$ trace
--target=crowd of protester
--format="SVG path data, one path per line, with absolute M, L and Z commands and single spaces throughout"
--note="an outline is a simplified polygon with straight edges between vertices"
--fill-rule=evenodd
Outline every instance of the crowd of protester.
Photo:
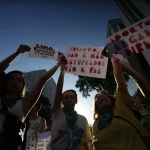
M 0 62 L 0 150 L 13 150 L 26 149 L 27 130 L 31 128 L 40 133 L 51 130 L 51 139 L 47 149 L 50 150 L 123 150 L 148 150 L 150 142 L 150 135 L 143 127 L 140 122 L 141 118 L 140 114 L 134 109 L 133 98 L 129 93 L 124 76 L 124 71 L 130 75 L 136 82 L 140 88 L 145 98 L 149 101 L 150 99 L 150 87 L 138 73 L 123 61 L 114 56 L 110 58 L 112 62 L 114 76 L 117 86 L 116 93 L 115 95 L 111 95 L 105 91 L 99 91 L 93 99 L 94 106 L 93 115 L 94 123 L 91 129 L 86 118 L 74 110 L 79 100 L 76 91 L 69 89 L 63 92 L 63 88 L 65 72 L 65 66 L 67 63 L 65 56 L 61 53 L 59 53 L 59 60 L 54 67 L 42 76 L 33 88 L 30 93 L 26 94 L 25 82 L 24 77 L 22 72 L 17 70 L 12 71 L 6 74 L 5 71 L 15 59 L 22 54 L 30 51 L 30 47 L 25 45 L 20 45 L 17 51 Z M 40 102 L 38 101 L 44 86 L 48 79 L 51 78 L 60 66 L 61 69 L 56 88 L 56 93 L 52 110 L 52 125 L 47 128 L 46 121 L 37 115 L 42 106 Z M 102 53 L 105 57 L 109 56 L 106 46 Z

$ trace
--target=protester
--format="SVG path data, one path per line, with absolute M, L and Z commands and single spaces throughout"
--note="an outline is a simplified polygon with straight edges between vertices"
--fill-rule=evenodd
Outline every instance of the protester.
M 16 131 L 18 131 L 18 125 L 20 128 L 21 121 L 23 122 L 28 114 L 30 110 L 33 106 L 38 100 L 41 93 L 43 87 L 47 81 L 56 71 L 59 67 L 60 65 L 58 62 L 56 65 L 40 78 L 36 85 L 35 85 L 30 93 L 26 96 L 25 95 L 25 83 L 23 73 L 19 71 L 12 71 L 6 74 L 6 75 L 3 81 L 2 87 L 0 90 L 0 141 L 0 145 L 1 149 L 15 150 L 19 147 L 13 145 L 18 145 L 18 143 L 20 144 L 20 141 L 18 142 L 19 138 L 19 133 L 16 134 Z M 13 54 L 7 58 L 3 60 L 0 64 L 0 75 L 12 62 L 12 61 L 20 55 L 30 50 L 30 47 L 29 47 L 25 45 L 20 45 L 17 51 Z
M 39 112 L 42 106 L 43 105 L 39 102 L 38 101 L 36 105 L 35 103 L 35 105 L 32 109 L 29 114 L 29 128 L 31 128 L 37 131 L 38 132 L 45 132 L 47 127 L 45 119 L 40 117 L 39 115 L 38 117 L 38 112 Z
M 74 109 L 74 108 L 77 103 L 77 95 L 75 91 L 73 90 L 68 90 L 66 91 L 62 94 L 63 83 L 64 79 L 64 73 L 65 75 L 64 66 L 67 63 L 65 63 L 62 68 L 61 71 L 58 81 L 57 85 L 55 98 L 52 110 L 52 132 L 51 130 L 52 139 L 50 144 L 51 150 L 70 150 L 90 150 L 88 143 L 90 140 L 91 139 L 90 134 L 90 129 L 87 121 L 85 117 L 81 115 L 77 114 L 77 113 Z M 63 108 L 61 108 L 61 101 L 63 105 Z
M 104 91 L 102 91 L 95 95 L 94 102 L 94 115 L 93 115 L 95 122 L 94 120 L 93 129 L 93 142 L 94 150 L 106 150 L 104 149 L 111 150 L 147 150 L 147 146 L 149 142 L 149 135 L 142 126 L 135 116 L 133 112 L 133 100 L 131 96 L 129 94 L 127 88 L 122 70 L 119 61 L 120 60 L 115 57 L 113 57 L 113 71 L 117 86 L 116 95 L 115 97 L 111 95 Z

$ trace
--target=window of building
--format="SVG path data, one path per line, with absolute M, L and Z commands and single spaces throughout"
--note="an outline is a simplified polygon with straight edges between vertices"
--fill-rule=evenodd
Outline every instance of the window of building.
M 131 24 L 138 21 L 140 19 L 138 19 L 136 15 L 135 17 L 135 15 L 126 4 L 123 0 L 115 0 L 118 5 L 120 9 L 128 20 Z
M 121 30 L 125 28 L 125 26 L 123 23 L 121 24 L 120 25 Z
M 117 26 L 119 25 L 113 25 L 112 27 L 113 33 L 115 33 L 119 31 L 120 30 Z
M 131 8 L 132 8 L 136 15 L 141 19 L 145 18 L 144 14 L 140 12 L 140 11 L 130 0 L 126 0 L 126 1 L 130 7 Z

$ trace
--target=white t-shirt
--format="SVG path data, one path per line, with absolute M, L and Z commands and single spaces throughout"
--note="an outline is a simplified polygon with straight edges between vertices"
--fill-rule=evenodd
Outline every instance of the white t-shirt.
M 91 140 L 90 129 L 87 120 L 84 116 L 78 114 L 78 118 L 75 126 L 74 129 L 69 129 L 66 120 L 65 115 L 62 109 L 60 107 L 56 112 L 56 113 L 52 115 L 53 119 L 52 129 L 51 136 L 51 144 L 53 141 L 52 147 L 51 145 L 51 150 L 82 150 L 84 149 L 83 144 L 84 142 L 88 142 Z M 61 135 L 61 132 L 65 132 L 65 135 Z M 59 141 L 58 139 L 59 137 Z
M 11 108 L 8 107 L 8 112 L 10 112 L 12 114 L 17 116 L 20 121 L 22 121 L 24 114 L 23 116 L 23 111 L 22 100 L 18 100 L 15 105 Z M 3 124 L 5 117 L 4 115 L 0 113 L 0 132 L 3 131 Z M 1 98 L 0 100 L 0 110 L 1 108 Z

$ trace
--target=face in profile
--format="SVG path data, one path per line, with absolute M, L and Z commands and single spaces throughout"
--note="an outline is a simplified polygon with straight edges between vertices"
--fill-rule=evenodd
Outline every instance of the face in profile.
M 97 95 L 95 99 L 95 103 L 97 104 L 95 104 L 99 112 L 102 112 L 100 113 L 104 112 L 110 108 L 112 104 L 110 97 L 109 97 L 102 92 L 98 94 Z
M 74 107 L 77 102 L 77 98 L 74 92 L 70 91 L 66 91 L 65 93 L 64 91 L 63 98 L 62 102 L 65 107 Z
M 24 79 L 23 75 L 22 75 L 18 73 L 14 73 L 11 75 L 10 76 L 7 81 L 6 84 L 6 88 L 9 92 L 16 93 L 20 93 L 23 88 L 24 84 Z

